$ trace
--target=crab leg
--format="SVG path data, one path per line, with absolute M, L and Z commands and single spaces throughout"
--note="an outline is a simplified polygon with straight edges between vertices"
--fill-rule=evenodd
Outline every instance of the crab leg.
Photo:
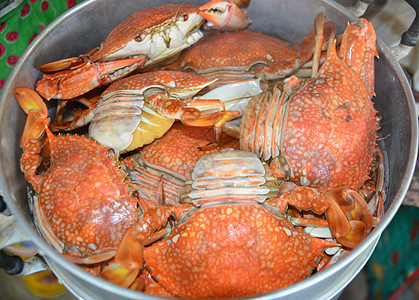
M 321 50 L 321 46 L 323 42 L 323 31 L 324 17 L 324 13 L 320 13 L 316 15 L 315 24 L 315 29 L 316 33 L 315 42 L 315 47 L 313 55 L 313 65 L 312 69 L 311 78 L 314 78 L 317 74 L 320 62 Z
M 183 114 L 181 120 L 186 124 L 192 126 L 210 126 L 214 125 L 216 128 L 220 128 L 227 122 L 233 119 L 239 115 L 239 111 L 226 111 L 224 103 L 220 100 L 216 99 L 194 99 L 186 102 L 187 107 L 196 108 L 200 111 L 200 116 L 197 118 L 192 118 L 195 117 L 187 114 Z M 214 109 L 217 110 L 214 112 L 210 112 Z
M 52 62 L 44 64 L 38 67 L 39 70 L 44 73 L 51 73 L 61 71 L 67 69 L 76 67 L 85 63 L 89 56 L 98 50 L 98 48 L 94 48 L 88 52 L 77 57 L 73 57 L 67 58 Z
M 335 40 L 336 36 L 336 28 L 333 22 L 324 22 L 324 13 L 320 13 L 316 16 L 315 23 L 315 29 L 306 36 L 303 40 L 301 44 L 301 51 L 302 51 L 300 60 L 304 63 L 300 69 L 295 73 L 296 76 L 301 77 L 309 77 L 313 78 L 316 76 L 320 66 L 323 64 L 327 55 L 324 51 L 328 49 L 330 42 Z
M 385 211 L 384 210 L 384 204 L 386 196 L 385 191 L 384 172 L 384 158 L 383 153 L 379 146 L 377 145 L 376 159 L 373 163 L 374 173 L 372 177 L 374 179 L 370 181 L 374 185 L 373 189 L 374 189 L 372 198 L 369 200 L 368 204 L 370 208 L 374 213 L 375 218 L 374 219 L 374 224 L 378 223 L 384 216 Z M 365 195 L 365 190 L 361 192 Z
M 98 105 L 94 103 L 90 105 L 89 105 L 88 109 L 80 111 L 80 110 L 75 112 L 75 113 L 68 118 L 60 122 L 51 123 L 50 128 L 53 132 L 63 130 L 71 130 L 79 128 L 90 123 L 93 119 L 95 115 L 94 110 L 97 106 Z
M 225 124 L 239 116 L 240 113 L 237 111 L 227 111 L 221 109 L 216 112 L 210 113 L 203 113 L 197 118 L 192 115 L 188 114 L 185 111 L 182 117 L 182 122 L 187 125 L 192 126 L 197 126 L 201 127 L 210 126 L 214 126 L 215 134 L 215 141 L 217 145 L 221 145 L 221 139 L 223 131 L 222 129 Z M 219 100 L 211 100 L 220 104 L 224 108 L 224 104 Z M 188 105 L 192 101 L 196 101 L 199 99 L 195 99 L 187 102 Z M 208 150 L 216 144 L 210 145 L 209 146 Z M 208 101 L 206 100 L 199 100 L 202 101 Z
M 116 80 L 125 76 L 144 64 L 147 61 L 146 57 L 137 57 L 139 58 L 134 58 L 119 60 L 111 62 L 106 62 L 96 63 L 90 60 L 85 61 L 82 65 L 50 75 L 44 74 L 43 78 L 37 82 L 36 89 L 40 95 L 48 100 L 52 98 L 59 99 L 70 99 L 81 95 L 101 85 L 106 85 L 111 83 Z
M 220 141 L 222 132 L 221 129 L 225 123 L 237 117 L 240 113 L 237 111 L 226 111 L 223 102 L 217 99 L 195 99 L 187 101 L 186 103 L 178 99 L 167 98 L 165 94 L 160 93 L 150 97 L 146 98 L 146 102 L 152 105 L 166 117 L 180 120 L 185 124 L 191 126 L 198 126 L 202 127 L 209 126 L 215 126 L 216 132 L 216 140 L 218 144 Z M 215 112 L 210 112 L 215 110 Z
M 42 65 L 38 67 L 39 70 L 44 73 L 50 73 L 57 72 L 76 67 L 84 63 L 85 63 L 85 59 L 81 56 L 79 57 L 72 57 L 63 59 L 53 62 Z

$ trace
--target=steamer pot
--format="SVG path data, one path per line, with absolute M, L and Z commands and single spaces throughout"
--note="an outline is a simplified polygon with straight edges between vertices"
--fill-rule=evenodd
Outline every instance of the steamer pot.
M 0 116 L 0 188 L 7 205 L 25 232 L 30 235 L 48 264 L 61 281 L 78 299 L 157 299 L 151 296 L 121 288 L 87 273 L 77 266 L 66 261 L 39 236 L 33 224 L 27 198 L 27 184 L 20 170 L 19 161 L 22 153 L 19 144 L 26 117 L 14 98 L 12 91 L 17 86 L 33 87 L 42 74 L 35 67 L 45 63 L 67 57 L 76 56 L 98 46 L 115 26 L 132 13 L 143 8 L 162 4 L 169 1 L 155 0 L 87 0 L 61 16 L 43 31 L 31 44 L 19 61 L 4 87 L 1 99 Z M 378 38 L 377 45 L 380 58 L 376 63 L 376 88 L 375 107 L 384 116 L 379 136 L 383 138 L 379 142 L 385 154 L 387 196 L 385 217 L 361 244 L 337 263 L 328 269 L 318 273 L 292 286 L 260 296 L 257 299 L 329 299 L 337 297 L 363 267 L 373 252 L 381 234 L 397 212 L 408 189 L 413 174 L 417 156 L 418 138 L 418 128 L 416 111 L 412 93 L 403 71 L 382 41 Z M 324 11 L 327 20 L 333 21 L 336 25 L 339 33 L 343 32 L 348 21 L 356 19 L 354 15 L 334 1 L 322 0 L 265 0 L 261 1 L 253 0 L 248 10 L 248 14 L 252 21 L 249 30 L 258 31 L 293 42 L 299 43 L 302 39 L 313 27 L 314 19 L 318 11 Z M 202 0 L 177 1 L 171 2 L 204 4 Z

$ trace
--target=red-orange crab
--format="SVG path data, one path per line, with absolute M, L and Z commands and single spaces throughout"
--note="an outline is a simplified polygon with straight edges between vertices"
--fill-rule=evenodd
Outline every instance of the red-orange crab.
M 206 148 L 214 138 L 214 132 L 209 128 L 199 128 L 186 126 L 180 123 L 176 122 L 168 132 L 164 136 L 150 144 L 145 146 L 140 149 L 142 159 L 146 165 L 171 174 L 177 178 L 184 180 L 190 178 L 193 169 L 196 163 L 201 157 L 211 153 L 214 153 L 226 148 L 239 149 L 239 141 L 226 135 L 223 136 L 219 146 Z
M 320 53 L 313 52 L 315 43 L 315 31 L 310 32 L 303 40 L 300 46 L 288 43 L 282 40 L 256 32 L 240 31 L 242 32 L 222 33 L 215 33 L 205 37 L 188 49 L 185 49 L 177 60 L 163 68 L 194 72 L 212 78 L 216 78 L 226 80 L 233 80 L 256 77 L 265 80 L 273 80 L 282 79 L 294 73 L 306 63 L 311 58 L 315 55 L 315 59 L 319 58 Z M 326 22 L 323 35 L 327 36 L 330 34 L 332 23 Z
M 267 91 L 252 99 L 246 109 L 241 124 L 241 149 L 251 151 L 266 160 L 271 159 L 280 168 L 279 176 L 294 181 L 300 185 L 315 187 L 322 191 L 341 185 L 358 190 L 368 178 L 368 171 L 374 155 L 378 127 L 376 114 L 371 97 L 374 93 L 374 56 L 376 55 L 374 30 L 368 21 L 362 19 L 356 23 L 348 25 L 343 37 L 341 47 L 342 60 L 337 57 L 334 38 L 330 39 L 326 61 L 315 76 L 303 83 L 294 75 L 282 88 L 276 87 L 272 93 Z
M 34 209 L 35 221 L 40 231 L 44 236 L 56 249 L 64 254 L 73 262 L 82 263 L 93 263 L 106 260 L 114 256 L 126 229 L 138 220 L 137 210 L 138 196 L 113 152 L 87 137 L 74 135 L 66 135 L 54 136 L 47 128 L 49 121 L 46 107 L 38 95 L 31 89 L 22 87 L 13 89 L 18 102 L 28 114 L 21 145 L 23 152 L 21 160 L 21 167 L 26 179 L 32 186 L 36 194 L 34 201 Z M 41 160 L 39 156 L 42 147 L 40 140 L 46 129 L 50 154 L 50 164 L 44 172 L 38 171 Z
M 247 78 L 256 76 L 263 77 L 268 79 L 284 77 L 296 69 L 301 63 L 298 59 L 300 55 L 300 48 L 296 45 L 289 44 L 281 40 L 260 33 L 243 31 L 244 32 L 220 33 L 215 33 L 204 38 L 192 47 L 184 51 L 176 61 L 170 65 L 164 67 L 167 69 L 174 69 L 193 72 L 212 78 Z
M 89 136 L 106 146 L 117 151 L 130 151 L 149 143 L 163 135 L 177 119 L 190 126 L 214 126 L 217 133 L 216 138 L 219 142 L 222 127 L 226 122 L 236 117 L 239 113 L 235 111 L 227 111 L 223 102 L 217 99 L 191 99 L 194 95 L 215 81 L 200 75 L 176 71 L 153 71 L 130 76 L 115 82 L 102 93 L 99 102 L 91 104 L 88 109 L 82 112 L 78 111 L 71 121 L 51 124 L 56 129 L 73 129 L 89 123 Z
M 336 243 L 312 237 L 297 230 L 272 207 L 263 203 L 268 199 L 278 193 L 278 188 L 275 178 L 268 173 L 268 169 L 253 153 L 235 150 L 226 150 L 202 157 L 194 169 L 189 187 L 182 200 L 185 203 L 175 207 L 167 205 L 150 209 L 144 213 L 143 219 L 128 231 L 116 256 L 117 263 L 107 267 L 102 275 L 125 286 L 129 286 L 134 279 L 130 275 L 130 282 L 118 275 L 137 273 L 143 269 L 140 279 L 136 281 L 135 286 L 144 286 L 138 282 L 145 278 L 145 292 L 155 294 L 183 298 L 225 298 L 253 296 L 288 286 L 309 276 L 312 269 L 316 267 L 316 259 L 322 256 L 322 250 L 328 247 L 339 246 Z M 167 233 L 167 220 L 173 216 L 177 221 L 169 236 L 148 246 L 151 237 L 159 235 L 160 229 Z M 143 251 L 141 245 L 146 245 Z
M 204 17 L 213 23 L 242 28 L 247 26 L 247 20 L 240 9 L 230 9 L 236 6 L 232 1 L 217 1 L 213 0 L 202 7 L 198 5 L 184 4 L 167 4 L 143 9 L 135 13 L 126 19 L 109 34 L 105 42 L 98 47 L 83 55 L 50 63 L 40 66 L 40 70 L 44 72 L 60 72 L 44 76 L 37 84 L 36 90 L 45 98 L 69 99 L 79 96 L 98 86 L 108 84 L 129 74 L 140 67 L 150 66 L 172 56 L 193 44 L 204 36 L 199 27 L 205 22 Z
M 214 131 L 210 128 L 202 128 L 186 126 L 176 121 L 165 135 L 140 149 L 140 153 L 135 154 L 125 159 L 127 165 L 129 169 L 129 175 L 133 182 L 140 196 L 146 203 L 151 203 L 148 207 L 156 206 L 162 204 L 156 202 L 156 191 L 161 183 L 163 187 L 165 196 L 165 201 L 167 204 L 178 205 L 180 195 L 186 179 L 190 178 L 194 167 L 199 159 L 204 156 L 228 148 L 239 149 L 239 141 L 226 135 L 223 135 L 219 146 L 207 148 L 207 145 L 212 143 L 214 139 Z

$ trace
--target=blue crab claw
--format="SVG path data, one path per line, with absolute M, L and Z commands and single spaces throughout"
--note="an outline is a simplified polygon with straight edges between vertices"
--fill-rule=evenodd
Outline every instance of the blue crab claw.
M 232 30 L 240 30 L 245 28 L 249 25 L 249 21 L 246 14 L 240 10 L 239 6 L 236 5 L 233 1 L 217 0 L 213 0 L 200 7 L 198 14 L 208 21 L 207 25 L 212 28 L 225 31 Z
M 43 78 L 37 82 L 36 89 L 38 93 L 48 100 L 52 98 L 57 99 L 70 99 L 82 95 L 95 88 L 101 85 L 107 85 L 125 76 L 141 66 L 147 61 L 147 57 L 140 57 L 107 62 L 100 62 L 96 63 L 89 60 L 82 64 L 75 67 L 52 74 L 44 74 Z

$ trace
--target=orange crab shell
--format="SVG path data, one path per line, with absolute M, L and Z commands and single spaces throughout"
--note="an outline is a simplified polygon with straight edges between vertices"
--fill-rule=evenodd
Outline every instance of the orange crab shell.
M 283 77 L 296 68 L 295 63 L 300 54 L 300 47 L 275 38 L 255 32 L 242 31 L 230 33 L 214 34 L 204 38 L 196 44 L 183 52 L 177 61 L 164 68 L 171 69 L 179 69 L 185 71 L 193 71 L 199 74 L 208 76 L 214 73 L 221 75 L 226 72 L 230 72 L 235 73 L 240 72 L 244 73 L 263 72 L 267 75 L 275 77 Z M 265 66 L 261 68 L 257 67 L 259 64 Z
M 180 5 L 178 4 L 167 4 L 156 7 L 151 7 L 140 10 L 127 18 L 119 25 L 111 31 L 106 40 L 101 46 L 98 51 L 92 54 L 90 58 L 94 61 L 97 61 L 119 50 L 125 46 L 131 41 L 137 39 L 141 41 L 139 34 L 145 31 L 153 31 L 154 28 L 159 27 L 164 27 L 164 23 L 168 23 L 185 14 L 198 13 L 199 5 L 185 4 Z M 203 17 L 201 22 L 204 22 Z
M 183 298 L 224 298 L 253 296 L 285 287 L 301 280 L 310 275 L 311 270 L 316 266 L 316 259 L 322 255 L 322 248 L 338 245 L 332 242 L 315 238 L 296 230 L 285 220 L 275 216 L 260 205 L 242 203 L 201 208 L 184 223 L 176 227 L 168 238 L 144 249 L 144 260 L 152 275 L 161 286 L 172 296 Z M 146 290 L 145 293 L 151 293 L 157 289 Z
M 352 48 L 344 43 L 341 47 L 350 53 L 340 60 L 336 53 L 336 40 L 329 44 L 327 58 L 315 77 L 309 79 L 303 83 L 294 75 L 283 85 L 283 92 L 274 87 L 274 92 L 265 92 L 250 101 L 242 118 L 241 135 L 241 149 L 254 152 L 265 160 L 278 157 L 284 172 L 289 174 L 276 173 L 282 178 L 288 177 L 300 185 L 313 187 L 321 192 L 344 184 L 347 188 L 358 190 L 368 178 L 369 168 L 373 159 L 379 126 L 376 117 L 376 111 L 370 97 L 373 93 L 371 79 L 374 75 L 374 57 L 376 50 L 373 42 L 375 34 L 366 20 L 362 20 L 357 24 L 348 27 L 352 37 L 341 39 L 361 44 L 362 39 L 365 45 Z M 351 67 L 346 63 L 350 59 Z M 358 32 L 358 27 L 365 28 Z M 344 37 L 348 35 L 346 30 Z
M 374 155 L 378 128 L 375 115 L 376 111 L 363 84 L 358 75 L 345 65 L 344 61 L 338 59 L 333 48 L 317 77 L 312 79 L 305 85 L 291 98 L 283 131 L 282 144 L 282 152 L 293 169 L 293 175 L 300 184 L 312 186 L 323 190 L 343 184 L 350 188 L 359 189 L 368 178 L 368 171 Z
M 117 248 L 127 227 L 131 225 L 138 220 L 137 213 L 137 199 L 131 195 L 128 180 L 118 164 L 116 156 L 107 149 L 96 142 L 83 136 L 71 135 L 54 136 L 49 134 L 51 154 L 51 167 L 44 173 L 38 196 L 39 204 L 47 219 L 39 222 L 48 222 L 51 229 L 58 239 L 67 245 L 73 246 L 85 253 L 89 254 Z
M 165 171 L 182 180 L 185 180 L 191 176 L 193 168 L 199 159 L 207 154 L 214 153 L 226 148 L 239 149 L 239 141 L 228 136 L 224 135 L 220 146 L 217 146 L 210 149 L 202 149 L 215 140 L 214 135 L 214 129 L 211 127 L 200 127 L 186 126 L 179 122 L 175 122 L 171 129 L 162 137 L 156 140 L 152 143 L 145 146 L 141 149 L 142 156 L 146 164 L 161 171 Z

